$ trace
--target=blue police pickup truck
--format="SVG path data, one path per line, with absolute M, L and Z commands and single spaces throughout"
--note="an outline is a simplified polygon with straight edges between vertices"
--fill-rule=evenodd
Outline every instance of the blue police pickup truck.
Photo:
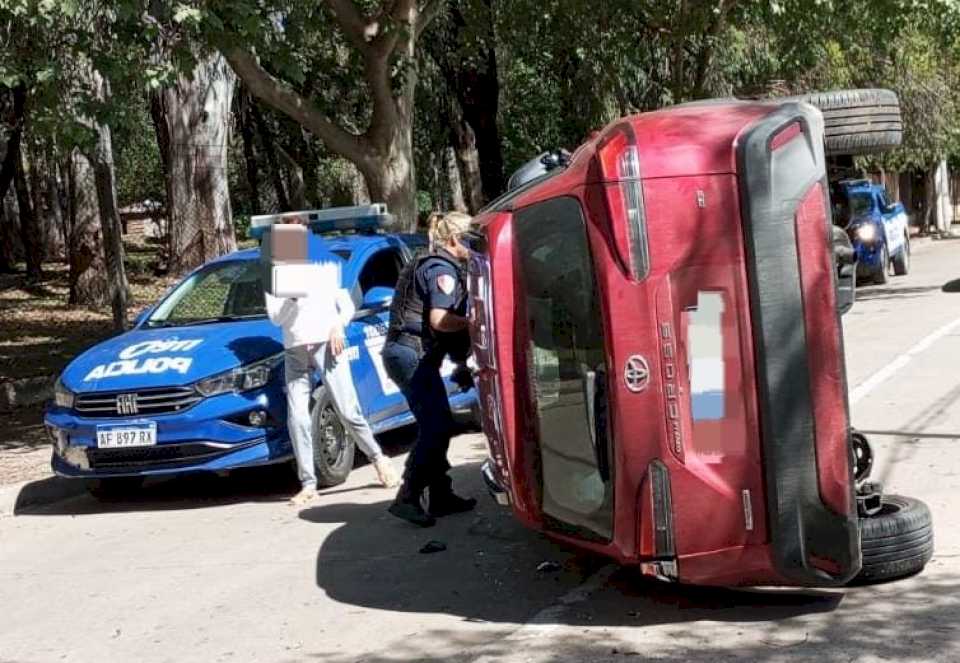
M 842 180 L 835 185 L 832 197 L 834 205 L 834 221 L 844 227 L 849 235 L 857 257 L 857 274 L 859 278 L 882 284 L 887 282 L 891 272 L 896 275 L 908 274 L 910 262 L 910 247 L 907 215 L 901 202 L 889 202 L 885 188 L 866 180 Z
M 267 320 L 258 248 L 225 255 L 193 271 L 156 303 L 138 316 L 131 330 L 92 346 L 69 363 L 56 382 L 55 397 L 45 412 L 45 423 L 53 443 L 52 467 L 59 476 L 86 479 L 91 493 L 104 496 L 131 490 L 147 476 L 223 470 L 289 461 L 293 454 L 286 426 L 281 330 Z M 347 330 L 347 354 L 363 411 L 376 434 L 414 422 L 400 389 L 387 377 L 380 355 L 387 328 L 390 301 L 401 268 L 426 241 L 422 236 L 383 233 L 376 229 L 377 221 L 363 207 L 321 211 L 322 221 L 310 223 L 311 230 L 341 262 L 342 285 L 354 294 L 358 310 Z M 315 389 L 313 409 L 315 460 L 320 481 L 329 487 L 345 480 L 353 466 L 355 448 L 320 386 Z M 452 409 L 471 410 L 476 402 L 475 390 L 463 392 L 448 378 L 453 365 L 445 366 Z

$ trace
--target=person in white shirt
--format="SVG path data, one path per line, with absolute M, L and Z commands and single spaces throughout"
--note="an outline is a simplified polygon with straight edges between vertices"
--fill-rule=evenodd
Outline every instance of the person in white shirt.
M 381 484 L 388 488 L 397 486 L 399 479 L 389 460 L 383 453 L 361 411 L 348 362 L 342 355 L 345 348 L 344 329 L 355 313 L 355 305 L 348 292 L 340 287 L 339 265 L 332 261 L 318 267 L 320 275 L 305 298 L 280 298 L 265 292 L 267 314 L 272 323 L 281 327 L 283 335 L 288 416 L 288 428 L 297 463 L 302 490 L 290 500 L 293 505 L 304 505 L 317 496 L 317 480 L 315 470 L 310 403 L 312 364 L 321 369 L 323 384 L 344 427 L 373 465 Z

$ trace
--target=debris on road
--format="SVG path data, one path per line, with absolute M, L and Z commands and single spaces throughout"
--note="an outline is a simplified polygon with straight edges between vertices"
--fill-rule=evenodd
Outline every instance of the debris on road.
M 544 561 L 538 565 L 536 570 L 538 573 L 542 573 L 557 572 L 561 570 L 561 565 L 554 561 Z
M 430 540 L 432 541 L 427 542 L 424 546 L 420 548 L 419 552 L 423 554 L 427 554 L 445 551 L 447 548 L 446 544 L 442 542 L 434 540 Z

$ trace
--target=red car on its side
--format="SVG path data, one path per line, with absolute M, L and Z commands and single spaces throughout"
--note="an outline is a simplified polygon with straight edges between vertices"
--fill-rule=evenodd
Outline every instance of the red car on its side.
M 832 586 L 846 583 L 859 573 L 865 553 L 861 540 L 831 231 L 821 112 L 804 103 L 718 101 L 680 106 L 616 121 L 579 148 L 564 164 L 505 194 L 479 215 L 471 266 L 472 324 L 483 424 L 492 457 L 483 474 L 492 492 L 525 524 L 658 577 L 699 584 Z

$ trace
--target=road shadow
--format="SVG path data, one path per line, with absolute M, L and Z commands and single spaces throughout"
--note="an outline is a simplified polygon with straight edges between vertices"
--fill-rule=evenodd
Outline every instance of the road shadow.
M 956 293 L 960 292 L 960 278 L 949 281 L 942 286 L 942 291 L 946 293 Z
M 14 515 L 76 515 L 141 511 L 181 510 L 213 507 L 246 502 L 285 501 L 300 489 L 292 462 L 259 467 L 241 468 L 224 473 L 198 472 L 179 476 L 148 478 L 143 485 L 125 494 L 109 498 L 96 498 L 88 494 L 83 481 L 56 477 L 50 477 L 26 484 L 17 496 Z M 405 453 L 413 442 L 417 429 L 407 427 L 377 436 L 386 455 L 393 457 Z M 373 484 L 354 485 L 349 484 L 320 490 L 323 495 L 345 494 L 370 488 Z M 363 454 L 357 453 L 355 468 L 369 464 Z
M 871 287 L 867 285 L 862 286 L 858 284 L 856 295 L 856 301 L 885 300 L 893 300 L 910 299 L 931 294 L 940 290 L 941 288 L 937 286 L 909 286 L 899 287 L 881 286 Z
M 480 492 L 479 463 L 469 463 L 452 470 L 456 490 L 481 499 L 475 512 L 441 519 L 435 528 L 418 529 L 386 513 L 389 502 L 330 504 L 303 510 L 300 517 L 311 522 L 343 524 L 326 537 L 317 555 L 316 584 L 336 602 L 372 609 L 429 614 L 442 613 L 477 622 L 521 623 L 579 586 L 600 568 L 609 566 L 608 560 L 574 551 L 520 525 L 509 513 Z M 687 587 L 646 580 L 634 569 L 624 568 L 615 571 L 598 595 L 611 596 L 609 606 L 590 597 L 588 611 L 577 608 L 556 612 L 557 622 L 570 625 L 638 626 L 710 619 L 766 622 L 835 610 L 844 596 L 841 592 L 784 591 L 772 592 Z M 446 551 L 430 554 L 418 552 L 431 539 L 446 544 Z M 544 561 L 552 563 L 547 570 L 537 570 Z
M 182 510 L 214 507 L 238 503 L 284 501 L 298 490 L 299 484 L 289 463 L 262 467 L 237 469 L 223 475 L 203 472 L 168 478 L 149 478 L 139 487 L 124 495 L 107 498 L 96 498 L 86 492 L 83 481 L 52 477 L 26 484 L 18 495 L 14 514 L 20 516 L 78 515 L 148 511 Z

